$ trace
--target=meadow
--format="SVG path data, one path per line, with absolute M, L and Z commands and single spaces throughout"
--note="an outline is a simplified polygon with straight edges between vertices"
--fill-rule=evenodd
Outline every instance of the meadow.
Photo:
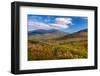
M 60 59 L 81 59 L 88 58 L 88 52 L 87 43 L 87 39 L 86 37 L 82 37 L 80 38 L 76 38 L 60 39 L 61 40 L 57 39 L 59 40 L 55 39 L 40 40 L 42 39 L 39 40 L 39 39 L 28 40 L 28 59 L 29 61 L 36 60 L 53 60 L 57 59 L 55 60 Z

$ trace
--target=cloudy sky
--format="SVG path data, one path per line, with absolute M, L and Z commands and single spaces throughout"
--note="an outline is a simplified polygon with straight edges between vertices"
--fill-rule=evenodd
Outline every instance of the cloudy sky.
M 50 15 L 52 16 L 48 15 L 30 15 L 26 16 L 28 17 L 28 31 L 31 31 L 41 29 L 48 30 L 52 29 L 56 29 L 61 31 L 68 32 L 72 33 L 83 29 L 86 29 L 88 25 L 88 18 L 87 17 L 83 17 L 69 16 L 56 16 Z

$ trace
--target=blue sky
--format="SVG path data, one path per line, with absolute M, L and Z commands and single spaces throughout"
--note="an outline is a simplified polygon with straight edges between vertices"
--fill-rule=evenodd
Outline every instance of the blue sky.
M 88 27 L 88 18 L 86 17 L 72 16 L 60 16 L 46 15 L 32 15 L 34 14 L 26 16 L 28 17 L 28 31 L 31 31 L 41 29 L 47 30 L 52 29 L 56 29 L 62 31 L 71 33 L 76 32 L 80 30 L 85 29 Z

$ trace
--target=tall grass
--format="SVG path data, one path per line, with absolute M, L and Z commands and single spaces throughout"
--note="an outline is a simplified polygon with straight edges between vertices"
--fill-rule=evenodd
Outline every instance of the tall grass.
M 73 42 L 75 41 L 72 42 L 60 41 L 61 42 L 57 41 L 59 42 L 55 41 L 51 41 L 49 40 L 45 42 L 44 42 L 37 40 L 39 41 L 33 40 L 29 40 L 28 43 L 28 59 L 29 61 L 34 60 L 47 60 L 62 59 L 74 59 L 87 58 L 88 57 L 87 44 L 87 40 L 77 41 Z

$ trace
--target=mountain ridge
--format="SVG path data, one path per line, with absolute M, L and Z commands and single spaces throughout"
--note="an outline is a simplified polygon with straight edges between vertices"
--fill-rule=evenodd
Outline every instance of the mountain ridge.
M 38 34 L 44 34 L 49 33 L 60 32 L 67 33 L 65 32 L 54 29 L 47 30 L 39 29 L 38 30 L 30 31 L 29 30 L 28 35 L 32 35 L 35 34 L 33 35 Z
M 33 39 L 36 38 L 34 39 L 38 38 L 42 39 L 55 38 L 61 37 L 66 35 L 69 34 L 69 33 L 61 31 L 54 29 L 47 30 L 39 29 L 37 30 L 36 30 L 28 32 L 28 35 L 29 39 Z
M 84 29 L 79 31 L 78 31 L 71 34 L 69 34 L 59 38 L 56 39 L 58 40 L 71 38 L 78 38 L 87 37 L 87 33 L 88 29 Z

